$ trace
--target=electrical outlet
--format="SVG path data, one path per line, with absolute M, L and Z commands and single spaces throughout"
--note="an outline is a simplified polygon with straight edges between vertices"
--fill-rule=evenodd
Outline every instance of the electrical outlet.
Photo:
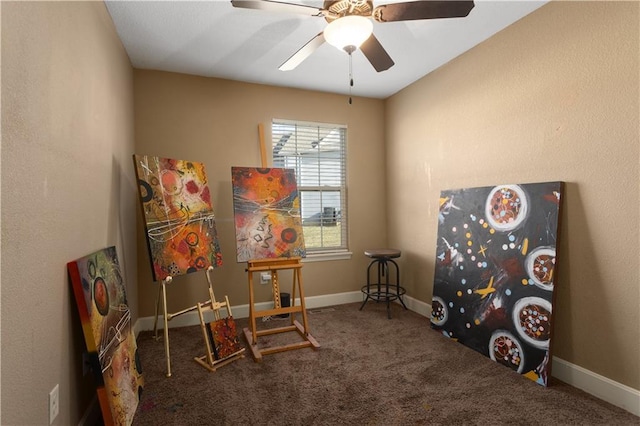
M 268 284 L 271 280 L 271 273 L 269 272 L 262 272 L 260 275 L 260 283 L 263 284 Z
M 57 416 L 59 412 L 59 386 L 57 383 L 54 388 L 50 391 L 49 396 L 49 424 L 51 425 Z

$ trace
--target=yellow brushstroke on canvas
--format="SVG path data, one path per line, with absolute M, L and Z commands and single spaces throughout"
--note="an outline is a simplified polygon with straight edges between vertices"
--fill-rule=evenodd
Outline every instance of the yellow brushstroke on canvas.
M 480 289 L 474 290 L 474 293 L 479 294 L 481 295 L 481 299 L 484 299 L 487 295 L 496 291 L 496 289 L 492 287 L 493 283 L 494 277 L 492 276 L 487 287 L 483 289 Z

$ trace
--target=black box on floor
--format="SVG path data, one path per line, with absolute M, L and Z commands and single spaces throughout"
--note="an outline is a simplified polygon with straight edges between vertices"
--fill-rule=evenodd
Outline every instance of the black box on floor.
M 280 293 L 281 308 L 282 307 L 290 307 L 290 294 L 288 293 Z M 276 317 L 285 318 L 289 317 L 288 313 L 284 314 L 280 314 Z

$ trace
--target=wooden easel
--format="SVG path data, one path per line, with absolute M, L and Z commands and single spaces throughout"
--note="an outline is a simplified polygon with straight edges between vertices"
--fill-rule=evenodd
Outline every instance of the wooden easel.
M 159 287 L 156 300 L 154 328 L 154 339 L 159 341 L 158 330 L 159 305 L 162 300 L 164 327 L 164 341 L 167 369 L 166 377 L 171 377 L 171 369 L 168 326 L 168 322 L 174 318 L 181 315 L 198 309 L 198 304 L 174 313 L 168 313 L 167 310 L 166 285 L 172 282 L 172 276 L 169 276 L 163 279 Z M 209 274 L 214 268 L 211 265 L 205 272 L 209 288 L 209 294 L 213 295 L 212 283 Z M 212 300 L 210 299 L 202 304 L 204 305 L 211 304 Z
M 250 300 L 249 307 L 250 328 L 244 328 L 243 332 L 252 352 L 253 357 L 256 362 L 261 362 L 263 354 L 267 354 L 308 347 L 319 348 L 319 344 L 309 333 L 304 297 L 301 271 L 302 265 L 300 256 L 299 257 L 283 258 L 253 260 L 247 261 L 247 268 Z M 275 308 L 256 312 L 254 304 L 253 272 L 270 272 Z M 297 331 L 304 340 L 300 342 L 281 346 L 260 349 L 258 345 L 258 336 Z M 281 307 L 278 270 L 292 270 L 293 276 L 291 299 L 291 307 Z M 289 314 L 292 323 L 288 326 L 258 331 L 256 327 L 256 318 L 276 315 Z M 266 168 L 268 167 L 264 137 L 264 125 L 260 122 L 258 129 L 261 159 L 261 167 Z M 303 326 L 293 317 L 296 312 L 302 312 Z M 296 287 L 299 287 L 300 299 L 300 306 L 295 306 L 296 292 Z
M 228 297 L 225 295 L 225 302 L 217 302 L 213 292 L 211 283 L 209 280 L 210 302 L 195 304 L 198 312 L 206 350 L 206 354 L 202 356 L 193 358 L 195 361 L 213 373 L 219 368 L 233 361 L 244 357 L 245 348 L 242 348 L 232 354 L 221 359 L 215 359 L 209 336 L 209 332 L 204 317 L 204 312 L 208 310 L 212 310 L 215 320 L 221 320 L 220 309 L 225 308 L 227 312 L 227 317 L 231 319 L 232 315 Z
M 250 329 L 244 328 L 244 334 L 252 352 L 253 357 L 256 362 L 262 361 L 262 355 L 309 347 L 318 348 L 319 344 L 311 335 L 309 331 L 305 306 L 301 272 L 302 265 L 300 257 L 252 260 L 247 262 L 247 266 L 250 299 L 249 306 Z M 256 311 L 254 304 L 253 277 L 254 272 L 260 273 L 270 271 L 274 300 L 274 309 Z M 258 345 L 258 336 L 289 332 L 296 331 L 304 340 L 300 342 L 261 349 Z M 282 307 L 280 300 L 280 291 L 277 272 L 281 270 L 293 270 L 293 280 L 290 307 Z M 290 314 L 291 324 L 288 326 L 258 331 L 256 327 L 256 318 L 261 317 L 279 315 L 282 314 Z M 296 294 L 296 287 L 298 287 L 300 296 L 300 306 L 295 306 Z M 294 314 L 300 312 L 302 315 L 302 325 L 294 318 Z

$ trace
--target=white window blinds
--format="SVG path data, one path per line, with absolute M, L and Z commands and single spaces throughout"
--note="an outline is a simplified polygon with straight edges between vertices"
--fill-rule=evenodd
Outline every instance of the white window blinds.
M 281 120 L 272 120 L 272 151 L 274 167 L 289 168 L 295 169 L 298 188 L 300 195 L 302 223 L 307 253 L 341 251 L 347 249 L 346 175 L 346 126 L 342 125 Z

